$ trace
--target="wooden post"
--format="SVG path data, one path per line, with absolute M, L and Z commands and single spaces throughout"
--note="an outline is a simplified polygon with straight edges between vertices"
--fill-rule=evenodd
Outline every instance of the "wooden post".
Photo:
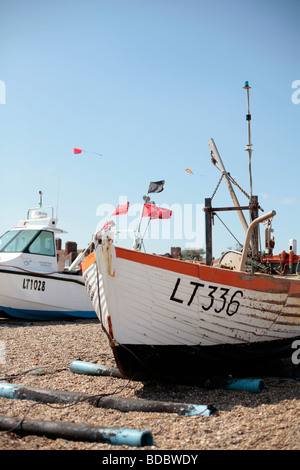
M 206 239 L 206 265 L 212 265 L 212 224 L 211 203 L 211 198 L 206 198 L 205 201 L 205 219 Z

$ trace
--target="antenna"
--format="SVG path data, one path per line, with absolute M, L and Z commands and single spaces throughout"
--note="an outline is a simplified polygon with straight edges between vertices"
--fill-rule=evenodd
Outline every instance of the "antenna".
M 249 157 L 249 166 L 250 186 L 250 201 L 252 197 L 252 175 L 251 166 L 252 148 L 251 137 L 250 120 L 251 122 L 250 106 L 249 95 L 250 95 L 249 91 L 251 87 L 250 88 L 249 83 L 247 80 L 245 83 L 244 89 L 248 90 L 247 91 L 247 111 L 246 120 L 248 124 L 248 145 L 247 145 L 245 150 L 248 151 Z
M 60 179 L 58 179 L 57 195 L 57 199 L 56 214 L 56 218 L 58 218 L 58 211 L 59 197 L 60 181 Z
M 40 189 L 39 194 L 40 196 L 40 200 L 39 205 L 41 209 L 42 206 L 42 195 L 43 193 Z

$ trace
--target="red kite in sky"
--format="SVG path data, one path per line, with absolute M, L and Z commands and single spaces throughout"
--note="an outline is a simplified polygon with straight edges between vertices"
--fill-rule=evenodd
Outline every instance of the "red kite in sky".
M 101 156 L 103 155 L 98 153 L 92 152 L 88 152 L 82 149 L 78 148 L 74 148 L 73 151 L 74 154 L 80 154 L 84 152 L 84 153 L 88 153 L 97 155 Z

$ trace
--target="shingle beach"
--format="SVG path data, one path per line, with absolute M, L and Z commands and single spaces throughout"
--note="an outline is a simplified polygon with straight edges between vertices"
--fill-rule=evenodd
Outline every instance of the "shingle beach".
M 267 387 L 259 393 L 223 390 L 208 390 L 195 386 L 164 384 L 153 382 L 145 383 L 107 376 L 94 376 L 74 373 L 70 369 L 70 364 L 77 359 L 116 368 L 113 355 L 98 320 L 80 320 L 73 322 L 41 322 L 10 319 L 4 315 L 0 318 L 0 339 L 2 347 L 0 366 L 0 382 L 40 388 L 93 395 L 152 400 L 214 406 L 219 410 L 209 416 L 183 416 L 176 413 L 133 411 L 126 412 L 96 407 L 87 402 L 73 403 L 42 403 L 30 400 L 0 398 L 0 415 L 25 420 L 38 420 L 73 423 L 94 426 L 123 429 L 147 430 L 153 435 L 153 446 L 135 447 L 99 442 L 74 441 L 62 438 L 54 439 L 33 435 L 20 436 L 12 431 L 0 431 L 0 450 L 127 450 L 176 451 L 227 450 L 300 450 L 300 380 L 274 377 L 263 378 Z

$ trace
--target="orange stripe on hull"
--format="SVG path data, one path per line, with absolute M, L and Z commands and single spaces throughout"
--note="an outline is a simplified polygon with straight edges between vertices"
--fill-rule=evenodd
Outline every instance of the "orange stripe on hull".
M 82 264 L 82 272 L 84 273 L 88 268 L 90 266 L 94 263 L 96 259 L 95 258 L 95 252 L 92 252 L 86 257 Z
M 249 274 L 244 272 L 240 272 L 222 269 L 180 260 L 167 258 L 159 255 L 153 255 L 135 251 L 120 247 L 116 247 L 116 252 L 117 258 L 121 258 L 130 261 L 170 271 L 204 280 L 210 282 L 246 289 L 261 291 L 262 292 L 287 293 L 291 290 L 294 295 L 298 293 L 300 296 L 300 283 L 291 283 L 289 279 L 272 277 L 265 274 Z

